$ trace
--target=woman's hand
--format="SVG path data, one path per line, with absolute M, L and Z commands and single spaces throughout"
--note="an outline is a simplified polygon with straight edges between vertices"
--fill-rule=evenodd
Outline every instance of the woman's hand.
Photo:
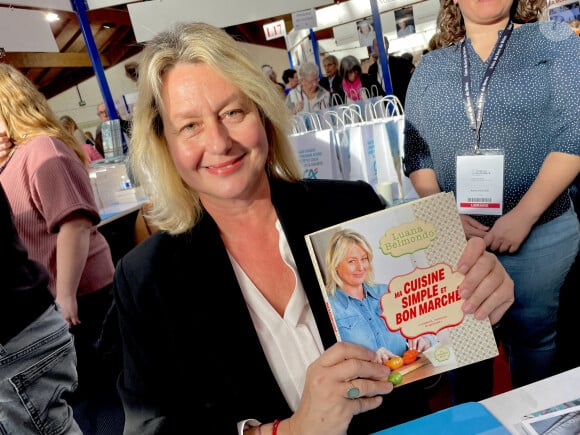
M 420 338 L 410 339 L 408 341 L 408 348 L 411 350 L 417 350 L 420 354 L 431 347 L 431 341 L 426 337 L 418 337 Z
M 389 350 L 383 347 L 379 347 L 375 352 L 375 357 L 374 361 L 378 363 L 383 364 L 388 360 L 393 357 L 398 356 Z
M 295 103 L 292 110 L 292 113 L 295 115 L 300 112 L 304 109 L 304 103 L 303 101 L 299 101 Z
M 462 214 L 460 216 L 462 225 L 467 239 L 474 237 L 478 237 L 483 238 L 485 237 L 489 228 L 470 216 Z
M 14 145 L 13 143 L 8 136 L 8 135 L 1 127 L 0 130 L 0 159 L 6 157 L 10 152 Z
M 77 303 L 76 296 L 68 294 L 64 294 L 57 292 L 56 300 L 55 300 L 59 307 L 65 320 L 66 320 L 70 327 L 78 325 L 81 323 L 78 314 L 78 307 Z
M 516 207 L 498 219 L 488 233 L 484 236 L 484 240 L 489 249 L 501 253 L 509 252 L 511 254 L 515 253 L 529 234 L 536 220 L 528 216 L 527 214 Z
M 346 434 L 350 421 L 354 415 L 377 408 L 382 402 L 381 395 L 390 393 L 393 389 L 393 385 L 386 380 L 390 373 L 390 369 L 384 365 L 374 362 L 375 352 L 355 344 L 340 341 L 328 349 L 308 367 L 301 402 L 294 415 L 281 423 L 286 433 L 297 434 L 318 434 L 322 433 L 332 435 Z
M 486 251 L 486 245 L 482 238 L 475 237 L 468 240 L 467 244 L 458 263 L 458 271 L 465 276 L 459 287 L 459 291 L 464 302 L 462 308 L 465 313 L 472 313 L 476 319 L 480 320 L 489 317 L 492 324 L 497 323 L 514 301 L 514 283 L 495 255 Z

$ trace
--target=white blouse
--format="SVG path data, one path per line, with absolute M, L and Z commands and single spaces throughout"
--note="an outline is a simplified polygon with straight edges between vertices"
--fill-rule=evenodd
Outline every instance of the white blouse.
M 295 411 L 299 404 L 304 385 L 307 366 L 321 355 L 324 350 L 317 326 L 302 284 L 297 274 L 296 265 L 286 238 L 278 220 L 275 225 L 279 233 L 279 248 L 283 259 L 294 272 L 296 279 L 296 286 L 285 310 L 283 318 L 279 315 L 255 286 L 232 256 L 228 254 L 248 307 L 256 330 L 270 366 L 290 408 Z

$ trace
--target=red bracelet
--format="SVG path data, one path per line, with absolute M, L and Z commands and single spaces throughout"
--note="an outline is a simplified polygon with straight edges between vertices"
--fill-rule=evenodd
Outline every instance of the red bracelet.
M 276 419 L 273 424 L 272 433 L 272 435 L 277 435 L 278 427 L 280 423 L 280 420 Z

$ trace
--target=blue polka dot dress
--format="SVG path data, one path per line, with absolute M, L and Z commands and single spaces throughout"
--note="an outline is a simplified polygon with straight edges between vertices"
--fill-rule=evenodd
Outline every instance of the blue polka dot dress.
M 504 190 L 504 214 L 515 206 L 533 183 L 548 153 L 555 151 L 580 155 L 580 39 L 567 24 L 542 21 L 523 25 L 514 29 L 510 38 L 491 78 L 485 103 L 480 145 L 481 149 L 501 148 L 505 151 Z M 406 174 L 422 168 L 431 168 L 435 171 L 441 190 L 456 192 L 456 156 L 458 152 L 473 150 L 475 135 L 469 124 L 462 99 L 460 49 L 457 44 L 425 54 L 415 70 L 407 92 L 404 166 Z M 474 102 L 488 64 L 480 59 L 467 39 L 467 47 L 470 63 L 472 97 Z M 560 215 L 570 208 L 570 200 L 565 190 L 545 212 L 536 223 L 544 223 Z M 491 226 L 498 216 L 474 216 L 482 223 Z

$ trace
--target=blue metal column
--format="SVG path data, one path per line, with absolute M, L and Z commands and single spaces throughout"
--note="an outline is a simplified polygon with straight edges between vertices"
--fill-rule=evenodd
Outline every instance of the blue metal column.
M 87 49 L 103 99 L 108 113 L 111 120 L 119 118 L 106 78 L 98 50 L 95 43 L 88 19 L 86 14 L 87 8 L 84 0 L 70 0 L 73 9 L 76 13 L 85 42 Z
M 310 33 L 310 39 L 312 44 L 314 60 L 319 70 L 319 80 L 322 76 L 322 69 L 320 65 L 319 52 L 318 42 L 316 38 L 315 33 L 311 27 L 309 31 Z
M 294 68 L 293 63 L 293 61 L 291 51 L 287 51 L 287 53 L 289 61 L 289 68 L 293 69 Z
M 377 3 L 377 0 L 370 0 L 376 39 L 378 48 L 379 56 L 377 61 L 379 61 L 381 66 L 383 77 L 384 89 L 386 94 L 389 95 L 393 94 L 392 84 L 388 65 L 387 54 L 385 50 L 381 21 Z

